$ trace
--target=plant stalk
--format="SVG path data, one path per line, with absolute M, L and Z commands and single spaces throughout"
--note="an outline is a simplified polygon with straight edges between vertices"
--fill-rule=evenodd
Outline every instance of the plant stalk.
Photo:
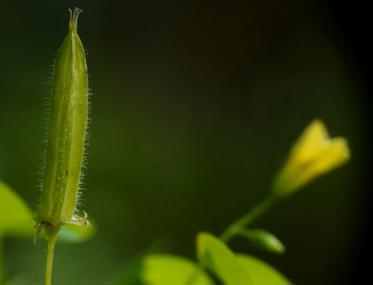
M 57 239 L 57 232 L 53 232 L 48 236 L 47 255 L 46 265 L 45 276 L 45 285 L 50 285 L 53 283 L 52 282 L 53 260 L 55 248 L 55 246 Z
M 268 195 L 262 202 L 257 205 L 246 214 L 228 226 L 220 236 L 220 239 L 226 243 L 228 243 L 240 230 L 245 228 L 254 221 L 265 213 L 277 200 L 277 196 L 272 195 Z
M 240 230 L 245 228 L 254 221 L 266 212 L 277 200 L 277 196 L 269 195 L 262 202 L 257 205 L 246 214 L 228 226 L 220 236 L 220 238 L 223 242 L 228 243 L 234 236 L 240 232 Z M 203 264 L 199 260 L 198 264 L 198 268 L 191 274 L 186 283 L 186 285 L 193 284 L 197 277 L 199 272 L 204 268 Z
M 3 245 L 4 241 L 3 236 L 0 235 L 0 285 L 3 285 L 5 281 L 5 273 L 3 256 L 4 252 L 3 253 L 4 247 Z

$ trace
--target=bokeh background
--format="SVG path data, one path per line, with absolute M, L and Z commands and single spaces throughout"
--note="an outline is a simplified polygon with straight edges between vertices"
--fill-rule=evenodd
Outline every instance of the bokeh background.
M 354 284 L 369 268 L 367 240 L 369 192 L 369 115 L 370 108 L 368 46 L 368 14 L 360 0 L 345 6 L 343 1 L 260 0 L 204 1 L 133 0 L 123 1 L 9 1 L 1 0 L 0 24 L 0 178 L 14 188 L 32 207 L 36 208 L 39 195 L 38 176 L 45 135 L 45 103 L 53 60 L 67 30 L 67 8 L 77 6 L 85 11 L 80 17 L 79 32 L 86 49 L 92 89 L 90 139 L 83 207 L 97 223 L 98 232 L 93 240 L 79 245 L 61 245 L 56 249 L 55 284 L 107 284 L 135 258 L 148 251 L 159 251 L 194 256 L 194 239 L 197 232 L 203 230 L 218 234 L 231 222 L 264 197 L 269 190 L 272 178 L 286 156 L 289 148 L 306 124 L 316 117 L 324 120 L 332 135 L 343 135 L 349 139 L 353 157 L 350 163 L 306 187 L 302 192 L 278 205 L 255 224 L 274 232 L 288 247 L 284 256 L 273 256 L 257 252 L 244 241 L 236 240 L 232 245 L 236 250 L 254 253 L 274 265 L 297 284 L 311 285 Z M 43 276 L 45 248 L 42 244 L 35 248 L 30 240 L 14 239 L 6 241 L 6 262 L 9 274 L 17 284 L 40 284 Z

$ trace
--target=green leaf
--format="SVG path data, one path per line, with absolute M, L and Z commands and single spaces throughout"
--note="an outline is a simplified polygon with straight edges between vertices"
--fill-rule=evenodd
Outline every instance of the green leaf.
M 241 236 L 242 236 L 246 238 L 252 245 L 262 250 L 273 253 L 280 254 L 285 252 L 285 247 L 278 238 L 271 233 L 264 230 L 259 229 L 251 230 L 243 229 L 238 232 Z
M 182 257 L 164 254 L 153 254 L 146 256 L 143 260 L 143 267 L 141 275 L 141 279 L 145 284 L 154 285 L 191 285 L 195 284 L 202 285 L 210 285 L 214 283 L 208 277 L 197 264 L 190 260 Z
M 96 230 L 94 226 L 90 226 L 86 227 L 77 225 L 69 224 L 70 225 L 65 225 L 61 227 L 61 229 L 58 234 L 58 240 L 62 242 L 66 242 L 75 243 L 82 242 L 88 240 L 95 234 Z
M 278 271 L 271 266 L 264 262 L 258 259 L 248 255 L 240 254 L 236 254 L 237 259 L 244 269 L 249 276 L 252 281 L 252 285 L 288 285 L 293 284 L 288 280 Z
M 212 285 L 213 283 L 207 274 L 194 262 L 186 258 L 168 254 L 150 254 L 132 261 L 123 272 L 114 279 L 113 284 L 124 285 L 132 285 L 136 284 L 149 285 Z
M 200 233 L 197 238 L 197 254 L 200 261 L 204 267 L 210 270 L 219 277 L 224 284 L 233 285 L 248 285 L 252 284 L 249 276 L 240 263 L 233 252 L 218 238 L 208 233 Z
M 0 181 L 0 235 L 8 235 L 21 237 L 33 235 L 33 216 L 32 212 L 23 200 L 5 184 Z

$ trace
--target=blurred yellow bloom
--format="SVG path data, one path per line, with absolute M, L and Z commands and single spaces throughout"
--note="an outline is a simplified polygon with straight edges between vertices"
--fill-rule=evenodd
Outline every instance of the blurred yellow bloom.
M 307 126 L 298 140 L 291 150 L 287 162 L 281 170 L 274 183 L 273 191 L 277 194 L 283 195 L 294 191 L 298 189 L 319 176 L 330 171 L 346 162 L 350 157 L 350 151 L 346 139 L 341 137 L 330 138 L 328 134 L 325 126 L 321 120 L 314 120 L 311 124 Z

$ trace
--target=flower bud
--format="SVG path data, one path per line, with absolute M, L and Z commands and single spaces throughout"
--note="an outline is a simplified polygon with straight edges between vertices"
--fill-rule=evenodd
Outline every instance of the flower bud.
M 277 254 L 281 254 L 285 252 L 285 247 L 279 239 L 271 233 L 267 231 L 259 229 L 242 229 L 237 233 L 244 237 L 250 242 L 251 242 L 253 246 L 257 247 L 257 248 L 268 252 Z
M 39 227 L 59 228 L 62 224 L 78 223 L 84 223 L 84 219 L 75 215 L 82 174 L 88 117 L 88 79 L 84 47 L 77 33 L 77 23 L 81 9 L 75 8 L 73 13 L 70 9 L 69 31 L 58 52 L 55 68 L 54 81 L 52 92 L 51 105 L 48 129 L 48 141 L 46 155 L 46 160 L 41 202 L 36 219 Z
M 319 120 L 314 120 L 310 125 L 306 127 L 302 134 L 291 150 L 287 161 L 276 178 L 273 185 L 273 190 L 274 194 L 285 195 L 289 194 L 297 190 L 321 175 L 330 171 L 344 164 L 350 157 L 350 151 L 346 139 L 342 137 L 330 138 L 327 132 L 325 125 Z

